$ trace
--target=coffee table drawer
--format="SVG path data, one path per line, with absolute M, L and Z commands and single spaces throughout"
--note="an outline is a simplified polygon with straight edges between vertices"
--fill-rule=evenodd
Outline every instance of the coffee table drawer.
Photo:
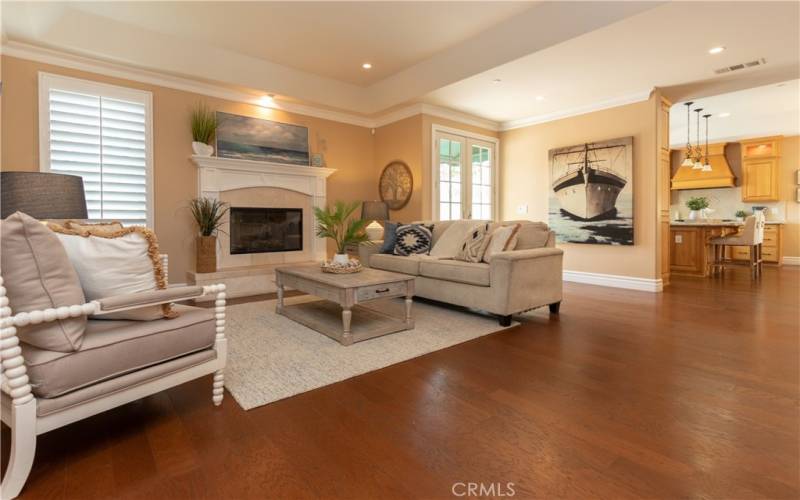
M 385 297 L 405 296 L 408 285 L 404 282 L 398 282 L 393 283 L 362 287 L 358 288 L 356 292 L 356 298 L 357 302 L 362 302 Z

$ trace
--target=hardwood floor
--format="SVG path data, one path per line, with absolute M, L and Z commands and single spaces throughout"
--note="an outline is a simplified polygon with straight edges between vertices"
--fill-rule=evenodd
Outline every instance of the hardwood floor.
M 798 498 L 800 494 L 800 412 L 798 408 L 800 268 L 766 268 L 761 282 L 751 283 L 746 270 L 735 269 L 723 280 L 678 278 L 662 295 L 567 283 L 560 316 L 549 316 L 546 308 L 524 325 L 246 412 L 227 394 L 221 408 L 211 406 L 211 378 L 202 379 L 41 436 L 33 471 L 21 498 L 447 498 L 455 482 L 510 483 L 518 498 Z M 8 457 L 8 432 L 3 433 L 3 458 Z

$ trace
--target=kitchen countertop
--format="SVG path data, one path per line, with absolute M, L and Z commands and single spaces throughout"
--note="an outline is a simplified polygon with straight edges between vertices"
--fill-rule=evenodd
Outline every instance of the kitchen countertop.
M 673 226 L 695 226 L 699 227 L 718 226 L 740 226 L 745 223 L 734 220 L 718 220 L 710 219 L 708 220 L 697 220 L 693 221 L 687 220 L 674 220 L 669 223 Z M 766 224 L 784 224 L 784 221 L 765 221 Z

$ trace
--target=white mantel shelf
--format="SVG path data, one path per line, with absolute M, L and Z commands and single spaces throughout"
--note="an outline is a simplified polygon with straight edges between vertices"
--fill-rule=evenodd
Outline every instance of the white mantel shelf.
M 222 170 L 227 170 L 246 171 L 260 173 L 282 174 L 296 176 L 326 178 L 336 172 L 336 169 L 296 165 L 281 164 L 277 163 L 259 161 L 225 158 L 213 156 L 208 157 L 204 156 L 192 155 L 191 160 L 196 166 L 202 168 L 212 168 Z

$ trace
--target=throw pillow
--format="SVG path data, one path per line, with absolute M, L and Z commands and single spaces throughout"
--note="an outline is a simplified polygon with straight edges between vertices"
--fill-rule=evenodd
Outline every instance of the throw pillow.
M 430 255 L 444 259 L 455 258 L 460 251 L 465 240 L 472 232 L 476 228 L 486 223 L 485 221 L 465 220 L 459 220 L 451 223 L 437 240 L 430 251 Z
M 72 220 L 67 220 L 62 225 L 68 229 L 79 231 L 85 231 L 96 232 L 103 231 L 114 232 L 123 229 L 122 223 L 115 221 L 96 223 L 89 223 Z
M 397 230 L 400 225 L 402 225 L 398 222 L 394 222 L 388 221 L 384 223 L 384 229 L 383 244 L 380 249 L 378 253 L 387 254 L 393 254 L 397 238 Z
M 16 212 L 0 223 L 0 262 L 9 305 L 13 313 L 27 312 L 52 308 L 80 305 L 86 302 L 79 278 L 57 236 L 39 221 L 21 212 Z M 71 352 L 79 349 L 82 343 L 86 322 L 85 316 L 19 327 L 18 336 L 23 342 L 42 349 L 61 352 Z
M 493 255 L 501 252 L 513 250 L 516 246 L 517 240 L 517 234 L 520 228 L 520 223 L 508 226 L 500 227 L 494 230 L 491 234 L 491 240 L 485 252 L 483 259 L 486 262 L 491 262 Z
M 397 230 L 397 237 L 393 254 L 402 256 L 428 254 L 431 248 L 432 232 L 431 228 L 420 224 L 409 224 L 399 226 Z
M 57 234 L 70 260 L 78 275 L 87 300 L 96 300 L 123 294 L 152 291 L 167 288 L 155 234 L 148 229 L 136 226 L 110 231 L 102 226 L 82 230 L 70 229 L 54 224 L 48 224 Z M 97 319 L 151 320 L 176 316 L 169 304 L 164 304 L 97 316 Z
M 462 243 L 461 247 L 457 253 L 454 259 L 463 261 L 477 263 L 481 261 L 488 246 L 491 240 L 490 223 L 484 223 L 471 231 L 466 237 Z

